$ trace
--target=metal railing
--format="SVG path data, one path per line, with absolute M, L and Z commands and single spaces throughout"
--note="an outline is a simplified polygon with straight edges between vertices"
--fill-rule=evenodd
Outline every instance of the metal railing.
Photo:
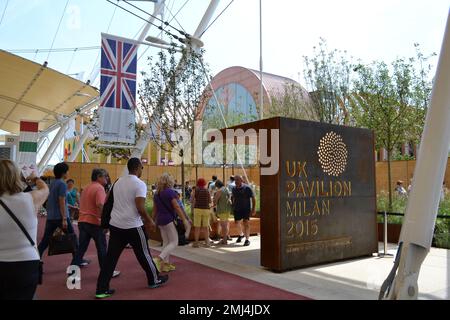
M 387 253 L 387 234 L 388 216 L 399 216 L 403 217 L 406 215 L 403 213 L 392 213 L 384 211 L 378 212 L 377 211 L 377 215 L 383 215 L 383 224 L 384 228 L 383 233 L 384 239 L 383 243 L 384 247 L 384 253 L 378 255 L 383 256 L 394 256 L 391 254 Z M 437 219 L 450 219 L 450 215 L 437 215 Z
M 386 214 L 388 216 L 403 216 L 406 214 L 402 213 L 398 213 L 382 212 L 377 212 L 378 215 L 384 215 Z M 450 215 L 437 215 L 437 218 L 440 219 L 450 219 Z

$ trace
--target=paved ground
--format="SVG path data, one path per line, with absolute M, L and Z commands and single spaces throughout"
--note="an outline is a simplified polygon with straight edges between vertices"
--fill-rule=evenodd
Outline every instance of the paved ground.
M 239 275 L 222 271 L 216 268 L 197 263 L 191 260 L 175 257 L 171 259 L 178 269 L 169 273 L 169 281 L 163 287 L 149 290 L 146 286 L 146 278 L 133 253 L 133 249 L 125 249 L 116 268 L 123 273 L 117 278 L 111 280 L 111 288 L 116 289 L 116 294 L 108 299 L 117 300 L 234 300 L 238 301 L 247 300 L 302 300 L 307 298 L 298 294 L 253 280 L 244 278 Z M 71 259 L 71 254 L 52 256 L 44 255 L 44 278 L 43 285 L 39 286 L 35 297 L 40 300 L 90 300 L 94 299 L 96 283 L 99 271 L 97 256 L 94 244 L 92 240 L 85 258 L 91 260 L 91 264 L 81 269 L 81 289 L 68 290 L 66 281 L 67 277 L 65 273 Z M 39 240 L 42 235 L 45 219 L 39 218 Z M 154 250 L 153 255 L 158 254 Z
M 376 256 L 351 260 L 280 273 L 274 273 L 260 266 L 260 236 L 253 236 L 249 247 L 233 243 L 228 246 L 214 246 L 210 248 L 193 248 L 189 246 L 176 247 L 174 260 L 179 268 L 170 275 L 170 281 L 165 288 L 153 290 L 145 289 L 145 277 L 130 249 L 126 249 L 117 267 L 124 273 L 118 278 L 112 280 L 112 287 L 118 289 L 115 299 L 213 299 L 220 300 L 233 299 L 237 300 L 256 299 L 347 299 L 351 300 L 362 299 L 377 300 L 380 287 L 393 265 L 394 256 L 387 256 L 383 258 Z M 92 242 L 85 258 L 92 259 L 92 264 L 82 270 L 82 291 L 67 290 L 65 279 L 65 269 L 70 262 L 70 255 L 44 257 L 44 285 L 38 287 L 37 298 L 42 299 L 92 299 L 95 289 L 95 283 L 98 272 L 98 265 L 94 246 Z M 432 248 L 422 267 L 419 281 L 420 299 L 450 299 L 450 250 Z M 158 242 L 150 241 L 154 255 L 161 248 Z M 45 219 L 39 218 L 39 232 L 41 235 Z M 396 245 L 389 245 L 388 253 L 395 255 Z
M 220 246 L 209 248 L 194 248 L 187 246 L 177 248 L 175 254 L 180 257 L 224 271 L 229 272 L 262 283 L 315 299 L 377 299 L 380 287 L 393 265 L 394 256 L 387 256 L 383 258 L 376 256 L 360 259 L 356 259 L 281 273 L 274 273 L 260 266 L 260 236 L 251 237 L 251 244 L 248 248 L 234 243 L 228 247 Z M 419 299 L 450 299 L 450 251 L 442 249 L 432 248 L 422 267 L 419 279 Z M 388 253 L 395 255 L 397 247 L 389 244 Z M 155 250 L 159 249 L 157 242 L 152 242 L 152 246 Z M 380 243 L 380 252 L 384 249 Z

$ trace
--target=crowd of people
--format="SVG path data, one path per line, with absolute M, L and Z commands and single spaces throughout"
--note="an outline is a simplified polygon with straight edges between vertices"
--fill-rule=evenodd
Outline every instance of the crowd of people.
M 92 239 L 96 246 L 99 269 L 95 297 L 99 299 L 110 297 L 116 291 L 110 287 L 111 279 L 118 276 L 121 272 L 115 269 L 124 248 L 132 248 L 138 262 L 146 275 L 147 288 L 158 288 L 169 280 L 168 273 L 177 269 L 169 258 L 183 237 L 186 245 L 193 226 L 194 230 L 194 240 L 192 247 L 199 248 L 200 233 L 204 232 L 205 246 L 210 246 L 212 241 L 209 233 L 212 221 L 217 221 L 220 244 L 226 246 L 231 238 L 229 232 L 230 217 L 234 217 L 240 233 L 235 243 L 241 243 L 245 237 L 244 246 L 250 245 L 250 216 L 255 215 L 256 201 L 254 193 L 241 176 L 232 176 L 226 185 L 214 175 L 209 183 L 201 177 L 193 187 L 186 182 L 184 196 L 171 174 L 163 173 L 152 190 L 153 211 L 150 215 L 146 210 L 147 186 L 140 178 L 144 168 L 139 158 L 131 158 L 127 164 L 128 173 L 112 183 L 107 171 L 100 168 L 93 169 L 90 183 L 78 192 L 72 179 L 68 179 L 69 167 L 65 162 L 56 164 L 53 169 L 54 179 L 49 185 L 34 174 L 24 178 L 15 163 L 8 160 L 0 160 L 0 272 L 2 276 L 0 282 L 0 299 L 30 299 L 34 297 L 41 273 L 42 258 L 55 232 L 59 230 L 75 239 L 71 265 L 85 267 L 91 263 L 84 256 Z M 152 257 L 148 242 L 150 233 L 160 230 L 162 241 L 162 249 L 158 256 Z M 37 247 L 37 214 L 45 203 L 46 214 L 45 229 Z M 107 229 L 102 223 L 108 201 L 112 205 Z M 182 197 L 191 204 L 192 219 L 186 212 Z M 78 220 L 78 236 L 72 224 L 74 217 Z

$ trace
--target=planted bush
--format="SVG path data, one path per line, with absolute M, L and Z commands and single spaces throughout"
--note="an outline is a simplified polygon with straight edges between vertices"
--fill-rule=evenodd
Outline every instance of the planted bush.
M 437 247 L 450 249 L 450 218 L 437 218 L 434 233 L 433 244 Z M 380 212 L 405 213 L 407 202 L 407 197 L 398 195 L 393 196 L 392 210 L 389 212 L 388 205 L 388 196 L 386 192 L 382 191 L 377 196 L 377 211 Z M 450 194 L 446 194 L 443 200 L 439 203 L 438 215 L 450 216 Z M 400 216 L 388 216 L 388 224 L 402 224 L 404 218 Z M 383 223 L 384 216 L 378 214 L 377 219 L 378 223 Z

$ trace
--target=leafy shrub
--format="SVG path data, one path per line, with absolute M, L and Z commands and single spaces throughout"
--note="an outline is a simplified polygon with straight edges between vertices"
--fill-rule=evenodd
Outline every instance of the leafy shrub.
M 450 218 L 437 218 L 434 233 L 434 237 L 433 242 L 436 247 L 450 249 Z M 391 213 L 405 213 L 407 202 L 407 197 L 396 195 L 398 194 L 393 194 L 392 208 Z M 377 196 L 377 211 L 382 212 L 389 212 L 388 207 L 389 200 L 386 192 L 382 191 Z M 443 201 L 440 202 L 438 211 L 438 215 L 450 216 L 450 194 L 446 194 Z M 401 224 L 403 221 L 403 217 L 399 216 L 388 216 L 388 223 Z M 378 214 L 377 219 L 378 223 L 383 223 L 384 217 Z

